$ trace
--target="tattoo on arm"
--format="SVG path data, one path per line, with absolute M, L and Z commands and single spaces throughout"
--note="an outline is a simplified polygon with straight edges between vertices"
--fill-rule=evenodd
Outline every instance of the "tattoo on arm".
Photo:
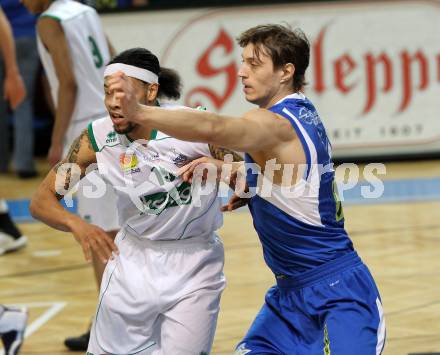
M 80 136 L 76 138 L 73 142 L 67 155 L 65 159 L 67 163 L 77 163 L 79 150 L 80 150 L 82 138 L 85 136 L 83 135 L 87 135 L 87 131 L 83 131 Z
M 74 140 L 66 157 L 58 163 L 53 167 L 53 171 L 57 174 L 63 174 L 64 182 L 64 190 L 68 191 L 70 187 L 72 175 L 72 167 L 63 167 L 63 164 L 69 163 L 72 164 L 76 164 L 78 161 L 78 154 L 80 150 L 82 142 L 86 139 L 88 143 L 88 147 L 93 150 L 90 140 L 88 136 L 87 130 L 84 130 L 79 137 Z M 55 191 L 56 199 L 61 200 L 64 196 Z M 86 174 L 82 170 L 81 177 L 82 177 Z
M 225 148 L 218 147 L 210 144 L 209 145 L 210 152 L 213 158 L 220 160 L 224 160 L 225 156 L 225 155 L 230 154 L 233 156 L 233 161 L 236 162 L 242 161 L 244 160 L 242 156 L 232 150 Z

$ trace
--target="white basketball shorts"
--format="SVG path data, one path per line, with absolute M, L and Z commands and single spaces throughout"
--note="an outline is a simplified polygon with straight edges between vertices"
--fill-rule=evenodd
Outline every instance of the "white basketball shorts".
M 87 354 L 99 355 L 103 354 L 176 355 L 206 355 L 210 353 L 215 332 L 221 294 L 225 286 L 225 278 L 223 273 L 224 257 L 223 244 L 215 234 L 182 240 L 162 241 L 152 241 L 135 237 L 123 229 L 117 234 L 116 241 L 120 254 L 108 263 L 103 276 L 96 316 L 94 320 Z

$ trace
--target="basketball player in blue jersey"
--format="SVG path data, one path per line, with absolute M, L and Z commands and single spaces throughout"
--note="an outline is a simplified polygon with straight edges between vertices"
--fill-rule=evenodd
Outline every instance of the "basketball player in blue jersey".
M 335 185 L 335 176 L 331 161 L 331 148 L 325 129 L 315 108 L 301 91 L 305 84 L 305 73 L 309 63 L 310 45 L 304 34 L 279 25 L 264 25 L 249 29 L 240 35 L 238 42 L 243 49 L 241 66 L 238 74 L 241 79 L 246 100 L 260 107 L 236 118 L 208 112 L 172 111 L 140 105 L 136 101 L 132 86 L 123 73 L 115 73 L 108 83 L 110 90 L 116 90 L 121 101 L 121 114 L 133 122 L 155 128 L 183 140 L 199 141 L 246 152 L 246 161 L 258 165 L 265 174 L 269 162 L 276 162 L 270 194 L 259 191 L 250 199 L 249 206 L 256 230 L 262 243 L 265 261 L 275 275 L 276 285 L 267 292 L 264 304 L 244 339 L 237 345 L 236 354 L 272 354 L 309 355 L 313 354 L 364 355 L 381 354 L 385 340 L 385 325 L 379 292 L 368 269 L 357 254 L 345 229 L 342 209 Z M 257 187 L 257 175 L 248 173 L 247 182 L 250 188 Z

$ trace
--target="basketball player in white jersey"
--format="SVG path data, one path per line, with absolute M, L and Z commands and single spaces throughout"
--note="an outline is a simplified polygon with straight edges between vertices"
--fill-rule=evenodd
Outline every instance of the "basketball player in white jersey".
M 103 75 L 105 66 L 110 59 L 111 47 L 107 40 L 98 15 L 93 8 L 72 0 L 22 0 L 23 4 L 33 13 L 40 15 L 37 25 L 37 33 L 38 51 L 51 88 L 52 98 L 56 108 L 55 120 L 48 157 L 50 165 L 55 165 L 66 154 L 72 142 L 90 122 L 105 115 L 106 111 L 103 101 Z M 78 212 L 81 217 L 105 230 L 113 239 L 119 227 L 114 193 L 111 189 L 107 189 L 107 193 L 100 199 L 87 199 L 82 193 L 83 187 L 92 183 L 86 180 L 78 189 Z M 79 338 L 68 338 L 65 343 L 71 350 L 84 350 L 88 341 L 88 332 Z M 97 258 L 93 258 L 96 280 L 99 287 L 105 266 Z M 88 180 L 98 179 L 97 175 L 93 174 Z
M 94 250 L 104 261 L 109 260 L 102 281 L 99 303 L 90 338 L 88 354 L 149 354 L 180 355 L 209 354 L 212 345 L 221 295 L 225 285 L 223 273 L 223 246 L 214 233 L 223 224 L 216 185 L 207 196 L 199 196 L 197 203 L 193 198 L 191 185 L 182 181 L 177 175 L 179 168 L 191 160 L 206 156 L 222 159 L 229 151 L 206 144 L 181 141 L 149 128 L 130 123 L 122 116 L 115 113 L 121 109 L 114 93 L 106 89 L 105 101 L 109 115 L 92 123 L 75 141 L 67 157 L 46 177 L 32 200 L 31 211 L 36 218 L 59 230 L 72 232 L 83 248 L 86 257 L 90 259 L 90 250 Z M 71 164 L 75 164 L 83 177 L 92 163 L 97 163 L 100 172 L 107 183 L 113 185 L 118 196 L 118 211 L 122 227 L 114 242 L 102 231 L 63 209 L 58 202 L 75 173 Z M 160 67 L 157 57 L 146 49 L 134 48 L 115 57 L 106 68 L 106 77 L 120 70 L 126 74 L 136 88 L 136 96 L 140 103 L 159 106 L 172 110 L 180 106 L 159 103 L 157 97 L 179 98 L 180 80 L 175 72 Z M 62 181 L 56 186 L 56 175 L 64 172 Z M 236 154 L 234 159 L 241 160 Z

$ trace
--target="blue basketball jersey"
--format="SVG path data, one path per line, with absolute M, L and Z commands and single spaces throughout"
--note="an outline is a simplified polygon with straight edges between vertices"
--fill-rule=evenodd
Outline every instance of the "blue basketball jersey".
M 334 178 L 335 174 L 331 158 L 331 146 L 324 127 L 316 110 L 312 104 L 304 95 L 296 93 L 286 97 L 268 110 L 288 119 L 303 145 L 307 162 L 303 178 L 289 191 L 290 195 L 286 195 L 286 189 L 276 185 L 273 186 L 270 196 L 264 196 L 259 192 L 251 198 L 249 205 L 255 228 L 262 243 L 265 260 L 275 275 L 295 276 L 305 271 L 342 256 L 353 251 L 353 245 L 344 228 L 344 222 L 343 213 Z M 247 173 L 247 182 L 250 188 L 257 186 L 258 175 Z M 245 156 L 246 163 L 255 163 L 250 156 Z

